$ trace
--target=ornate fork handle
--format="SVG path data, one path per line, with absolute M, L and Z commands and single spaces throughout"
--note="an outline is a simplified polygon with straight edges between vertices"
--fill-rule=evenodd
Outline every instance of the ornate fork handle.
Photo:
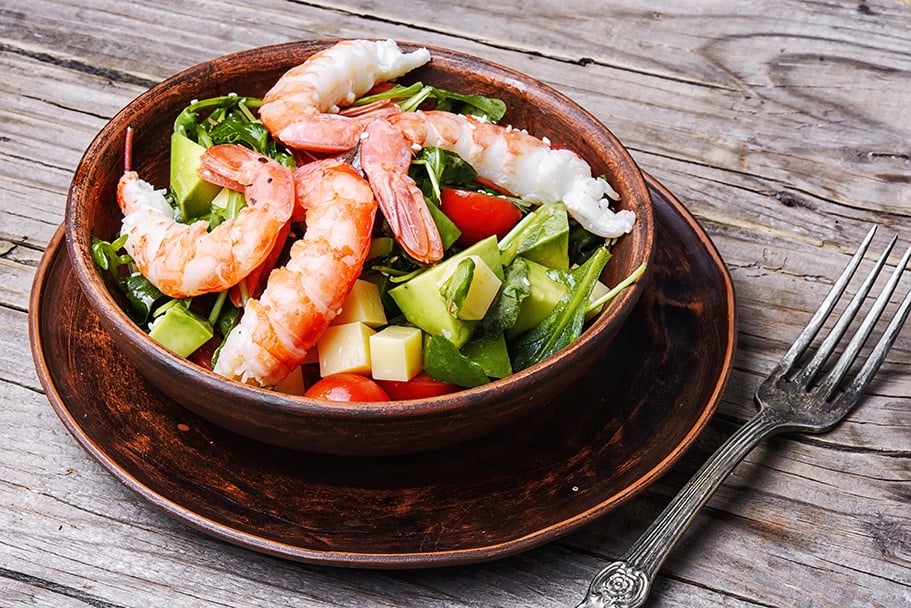
M 785 426 L 785 422 L 774 411 L 763 408 L 718 448 L 693 477 L 679 492 L 652 524 L 618 561 L 612 562 L 594 577 L 585 598 L 576 608 L 637 608 L 644 605 L 653 578 L 671 550 L 693 520 L 698 511 L 735 467 L 757 444 Z

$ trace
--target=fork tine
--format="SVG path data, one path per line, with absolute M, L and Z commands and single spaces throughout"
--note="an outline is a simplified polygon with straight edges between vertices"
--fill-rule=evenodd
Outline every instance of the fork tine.
M 885 264 L 897 240 L 897 236 L 894 236 L 882 253 L 876 263 L 854 295 L 849 304 L 842 313 L 836 325 L 829 333 L 821 344 L 810 362 L 804 366 L 794 379 L 795 384 L 808 385 L 823 365 L 827 361 L 858 312 Z
M 827 400 L 851 366 L 891 298 L 911 258 L 911 248 L 910 246 L 893 272 L 891 278 L 867 315 L 858 330 L 825 380 L 818 389 Z M 901 319 L 896 330 L 896 335 L 907 314 L 907 302 L 910 296 L 906 295 L 898 313 L 891 323 L 884 337 L 887 337 L 896 319 Z M 871 371 L 875 371 L 881 361 L 885 356 L 885 351 L 880 354 L 876 352 L 883 344 L 882 338 L 871 355 L 871 359 L 879 358 L 880 362 Z M 891 343 L 884 347 L 886 352 Z
M 870 245 L 877 228 L 874 224 L 852 258 L 848 263 L 842 273 L 833 285 L 826 297 L 807 325 L 783 357 L 774 370 L 773 375 L 782 375 L 789 371 L 797 360 L 803 353 L 815 337 L 844 291 L 855 271 Z
M 909 288 L 896 314 L 893 318 L 871 354 L 849 386 L 844 391 L 839 399 L 849 404 L 857 400 L 858 395 L 864 391 L 878 370 L 902 328 L 911 311 L 911 288 Z

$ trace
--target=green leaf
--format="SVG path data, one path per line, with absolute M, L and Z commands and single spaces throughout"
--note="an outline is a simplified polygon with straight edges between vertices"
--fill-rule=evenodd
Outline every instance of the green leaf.
M 491 122 L 499 122 L 506 113 L 506 104 L 500 99 L 473 94 L 463 94 L 417 82 L 408 86 L 396 85 L 385 91 L 359 99 L 356 104 L 361 105 L 385 99 L 395 100 L 405 111 L 413 111 L 419 108 L 427 99 L 432 98 L 436 101 L 435 109 L 452 112 L 486 117 Z
M 504 279 L 499 291 L 488 312 L 479 324 L 476 330 L 476 335 L 483 336 L 495 336 L 514 326 L 521 310 L 521 303 L 531 294 L 531 287 L 528 278 L 528 266 L 523 258 L 516 258 L 513 263 L 504 268 Z
M 434 88 L 433 95 L 438 101 L 436 109 L 445 111 L 486 117 L 491 123 L 498 123 L 506 113 L 506 104 L 500 99 L 476 95 L 458 93 L 442 89 Z
M 543 204 L 520 220 L 499 243 L 504 266 L 512 263 L 516 256 L 524 255 L 547 266 L 556 267 L 568 267 L 567 253 L 569 229 L 568 218 L 565 206 L 560 202 Z
M 512 364 L 514 370 L 521 370 L 541 361 L 568 345 L 580 335 L 584 325 L 585 315 L 591 292 L 611 254 L 606 247 L 600 247 L 583 265 L 571 270 L 564 271 L 568 286 L 567 291 L 548 316 L 539 324 L 521 335 L 512 346 Z
M 425 147 L 412 163 L 411 176 L 427 197 L 439 206 L 441 188 L 447 186 L 462 186 L 471 182 L 477 178 L 478 174 L 476 170 L 456 153 L 436 147 Z
M 458 348 L 453 343 L 443 336 L 427 335 L 424 342 L 424 371 L 433 378 L 441 381 L 453 383 L 463 387 L 470 388 L 488 383 L 489 379 L 481 365 L 471 360 L 460 352 Z
M 470 257 L 466 257 L 458 262 L 457 266 L 452 273 L 443 283 L 440 288 L 440 292 L 447 306 L 447 309 L 450 315 L 456 318 L 461 318 L 460 313 L 471 287 L 476 267 L 475 261 Z
M 244 145 L 260 153 L 276 160 L 287 167 L 294 168 L 295 164 L 291 154 L 280 148 L 253 112 L 263 101 L 259 98 L 245 97 L 234 95 L 226 95 L 196 101 L 184 108 L 175 120 L 174 131 L 205 147 L 226 143 L 235 143 Z
M 137 273 L 128 277 L 121 282 L 121 287 L 130 305 L 129 314 L 138 325 L 145 325 L 151 316 L 153 310 L 160 306 L 168 298 L 143 275 Z

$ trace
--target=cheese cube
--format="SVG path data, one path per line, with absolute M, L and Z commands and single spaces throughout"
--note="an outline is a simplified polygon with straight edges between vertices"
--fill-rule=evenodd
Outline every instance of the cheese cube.
M 467 256 L 474 261 L 475 267 L 471 283 L 467 294 L 458 314 L 459 318 L 465 320 L 479 320 L 483 318 L 497 294 L 502 282 L 481 257 L 476 255 Z
M 590 296 L 589 303 L 593 303 L 606 294 L 611 290 L 606 285 L 599 280 L 594 285 Z M 591 319 L 601 312 L 604 307 L 603 305 L 586 313 L 585 318 L 586 321 Z
M 423 370 L 422 333 L 417 327 L 389 326 L 370 336 L 369 342 L 370 346 L 371 374 L 374 379 L 381 380 L 408 381 Z
M 303 395 L 306 391 L 307 387 L 303 377 L 301 366 L 299 366 L 290 372 L 288 376 L 277 384 L 273 390 L 286 394 L 297 395 Z
M 371 370 L 371 363 L 369 343 L 369 337 L 376 332 L 365 324 L 360 322 L 329 326 L 317 344 L 319 359 L 320 375 L 324 377 L 336 373 L 355 373 L 368 374 Z
M 387 321 L 378 286 L 373 282 L 357 279 L 351 291 L 343 302 L 341 312 L 331 323 L 331 325 L 339 325 L 358 321 L 374 328 L 386 325 Z

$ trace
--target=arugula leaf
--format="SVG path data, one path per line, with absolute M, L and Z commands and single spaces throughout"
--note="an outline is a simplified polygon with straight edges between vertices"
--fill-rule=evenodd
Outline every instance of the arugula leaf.
M 174 131 L 205 147 L 226 143 L 235 143 L 245 145 L 253 150 L 276 160 L 285 166 L 294 168 L 295 164 L 291 154 L 281 149 L 252 110 L 261 106 L 263 101 L 259 98 L 226 95 L 196 101 L 184 108 L 174 122 Z
M 355 104 L 360 105 L 386 99 L 395 100 L 406 111 L 415 111 L 426 101 L 432 98 L 436 101 L 435 109 L 457 113 L 468 114 L 484 117 L 491 122 L 496 123 L 502 119 L 506 112 L 506 104 L 501 99 L 472 94 L 463 94 L 417 82 L 408 86 L 397 84 L 382 92 L 360 98 Z
M 440 201 L 440 191 L 443 186 L 463 186 L 475 180 L 478 176 L 477 171 L 456 153 L 436 147 L 427 147 L 422 149 L 420 155 L 412 161 L 411 176 L 425 194 L 438 205 Z
M 117 253 L 123 248 L 129 235 L 123 234 L 112 242 L 104 241 L 92 235 L 91 254 L 96 265 L 102 270 L 111 272 L 114 277 L 119 279 L 118 269 L 122 266 L 133 262 L 132 257 L 125 253 L 121 254 Z
M 499 122 L 506 113 L 506 104 L 502 100 L 478 95 L 467 95 L 441 89 L 434 88 L 433 95 L 438 101 L 436 109 L 446 111 L 465 114 L 471 114 L 485 118 L 493 123 Z
M 490 381 L 480 364 L 473 361 L 461 353 L 455 345 L 445 337 L 436 335 L 427 335 L 424 342 L 424 371 L 434 379 L 455 384 L 468 388 L 483 385 Z
M 584 324 L 585 315 L 591 292 L 611 254 L 606 247 L 599 247 L 584 264 L 574 269 L 564 271 L 568 286 L 567 291 L 548 316 L 539 324 L 521 335 L 512 346 L 512 364 L 514 370 L 521 370 L 541 361 L 568 345 L 580 335 Z

